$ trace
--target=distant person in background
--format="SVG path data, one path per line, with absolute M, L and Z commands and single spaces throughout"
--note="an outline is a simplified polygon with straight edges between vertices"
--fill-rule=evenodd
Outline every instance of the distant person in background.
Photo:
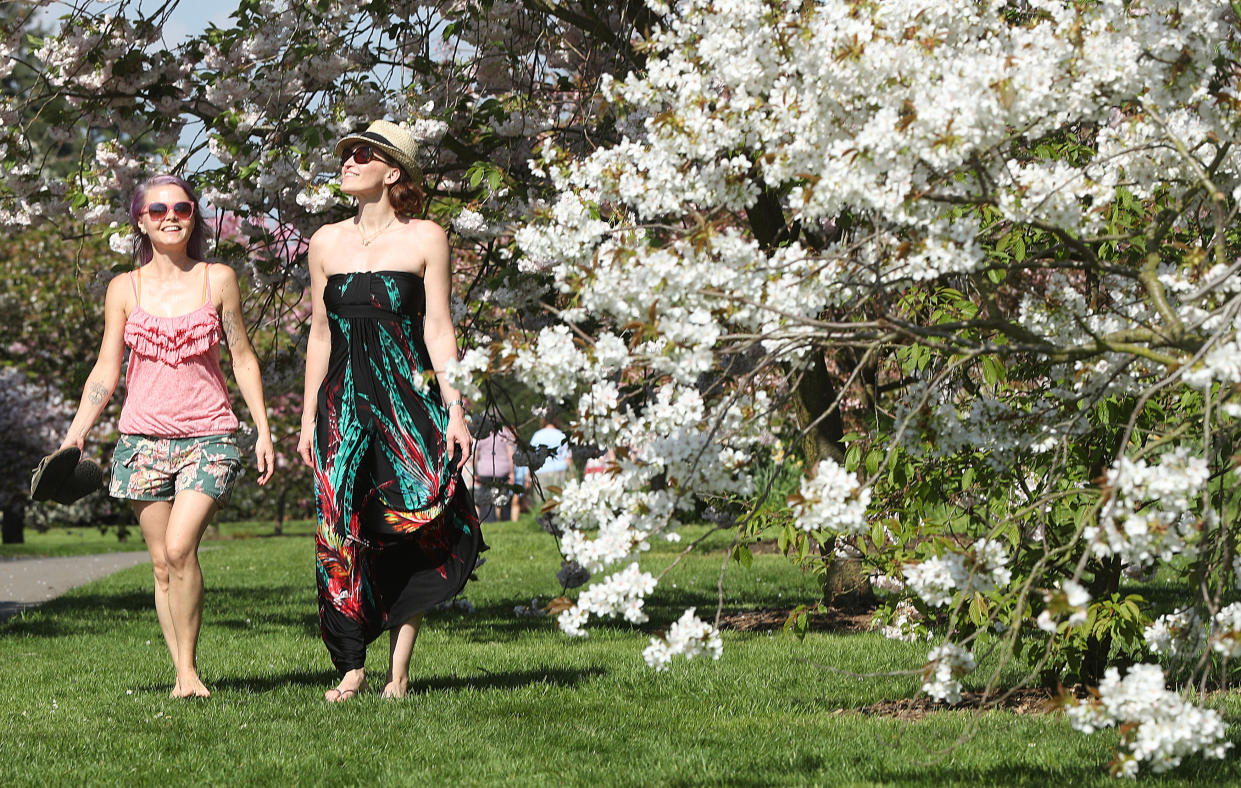
M 220 366 L 219 349 L 221 338 L 227 343 L 235 379 L 258 431 L 255 447 L 259 484 L 266 484 L 274 470 L 273 451 L 258 361 L 244 329 L 238 283 L 230 266 L 203 262 L 206 226 L 193 188 L 178 176 L 160 175 L 141 183 L 130 201 L 130 220 L 135 239 L 135 270 L 112 279 L 105 297 L 105 329 L 99 355 L 85 385 L 82 400 L 61 447 L 81 447 L 118 384 L 125 347 L 130 348 L 125 396 L 119 423 L 121 435 L 112 459 L 110 495 L 132 501 L 154 568 L 156 614 L 177 675 L 171 697 L 209 697 L 196 669 L 196 648 L 201 625 L 204 583 L 196 552 L 205 530 L 221 504 L 227 500 L 241 471 L 240 451 L 232 433 L 239 428 Z
M 584 467 L 584 474 L 601 473 L 607 471 L 609 466 L 615 461 L 615 452 L 611 447 L 601 454 L 586 461 Z
M 527 502 L 527 496 L 530 484 L 530 475 L 528 466 L 519 465 L 514 468 L 514 482 L 516 486 L 510 505 L 510 519 L 516 522 L 520 517 L 523 507 Z
M 476 441 L 474 453 L 474 479 L 475 499 L 481 521 L 492 522 L 500 520 L 502 507 L 505 515 L 509 514 L 509 499 L 513 494 L 512 489 L 515 483 L 515 471 L 514 456 L 516 440 L 510 428 L 502 426 L 498 429 L 493 428 L 483 437 Z
M 544 419 L 542 427 L 533 434 L 530 443 L 532 449 L 542 448 L 551 450 L 551 454 L 534 472 L 534 481 L 532 485 L 531 504 L 532 509 L 537 515 L 548 495 L 548 487 L 562 487 L 571 476 L 572 457 L 565 433 L 558 426 L 555 418 L 550 416 Z

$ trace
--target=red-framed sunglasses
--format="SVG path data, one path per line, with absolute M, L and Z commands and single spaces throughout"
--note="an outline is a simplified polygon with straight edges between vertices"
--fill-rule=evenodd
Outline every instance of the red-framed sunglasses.
M 189 201 L 179 201 L 171 205 L 171 210 L 178 219 L 187 220 L 193 216 L 194 212 L 194 203 Z M 168 204 L 161 202 L 152 202 L 147 205 L 143 212 L 149 215 L 152 219 L 157 221 L 161 220 L 166 216 L 170 209 Z
M 382 156 L 378 154 L 374 148 L 370 145 L 362 144 L 355 147 L 346 152 L 341 161 L 342 168 L 352 158 L 358 165 L 364 165 L 369 163 L 373 160 L 378 160 L 384 163 L 390 164 L 390 162 Z

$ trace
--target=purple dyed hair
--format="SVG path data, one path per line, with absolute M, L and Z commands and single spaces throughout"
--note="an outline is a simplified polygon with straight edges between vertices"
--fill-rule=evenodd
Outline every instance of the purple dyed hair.
M 182 189 L 194 206 L 193 226 L 189 236 L 186 248 L 187 256 L 193 260 L 204 260 L 205 244 L 207 231 L 197 193 L 187 181 L 177 175 L 167 174 L 160 174 L 147 179 L 138 186 L 131 198 L 129 212 L 131 227 L 135 237 L 133 255 L 135 266 L 142 266 L 153 258 L 153 248 L 149 237 L 139 231 L 139 218 L 146 205 L 146 194 L 150 188 L 161 185 L 174 185 Z

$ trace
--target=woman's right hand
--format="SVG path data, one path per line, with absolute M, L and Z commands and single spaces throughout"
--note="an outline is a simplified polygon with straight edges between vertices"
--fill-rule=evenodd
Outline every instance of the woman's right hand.
M 315 466 L 313 450 L 315 425 L 314 422 L 307 423 L 303 422 L 297 446 L 297 453 L 307 467 L 314 468 Z
M 80 451 L 84 451 L 84 435 L 80 435 L 75 438 L 72 434 L 67 434 L 57 451 L 70 447 L 77 447 Z

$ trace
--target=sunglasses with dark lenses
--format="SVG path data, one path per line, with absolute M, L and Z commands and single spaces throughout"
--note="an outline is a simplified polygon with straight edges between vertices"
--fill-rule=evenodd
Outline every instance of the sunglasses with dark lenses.
M 187 201 L 179 201 L 171 205 L 171 210 L 178 219 L 187 220 L 193 216 L 194 212 L 194 203 Z M 144 213 L 148 214 L 152 219 L 157 221 L 161 220 L 166 216 L 170 209 L 168 204 L 161 202 L 152 202 L 145 207 Z
M 375 149 L 368 145 L 359 145 L 347 152 L 342 159 L 342 166 L 352 159 L 359 165 L 364 165 L 369 163 L 373 160 L 378 160 L 385 163 L 389 163 L 386 159 L 378 154 Z

